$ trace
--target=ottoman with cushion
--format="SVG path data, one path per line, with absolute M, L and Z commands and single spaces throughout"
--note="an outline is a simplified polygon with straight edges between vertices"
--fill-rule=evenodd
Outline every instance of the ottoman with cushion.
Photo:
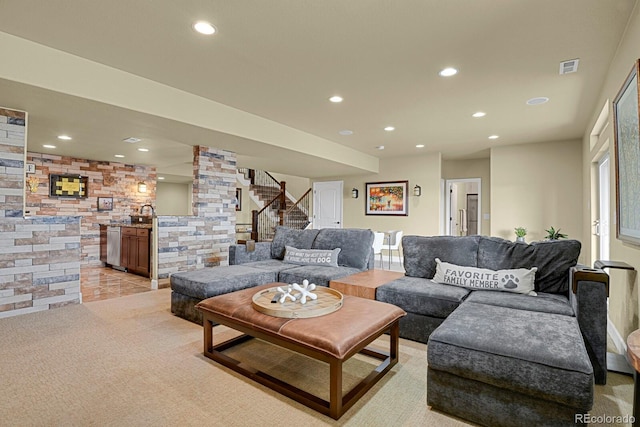
M 428 350 L 427 403 L 433 407 L 485 425 L 498 426 L 533 425 L 575 425 L 575 414 L 587 414 L 593 405 L 593 369 L 582 340 L 579 326 L 575 317 L 552 313 L 538 313 L 512 308 L 465 302 L 448 317 L 446 321 L 431 334 Z
M 353 296 L 345 295 L 342 306 L 336 311 L 317 317 L 299 318 L 277 317 L 262 313 L 252 306 L 253 295 L 258 292 L 285 284 L 281 283 L 270 283 L 263 286 L 222 295 L 204 300 L 196 308 L 204 313 L 204 354 L 215 361 L 282 394 L 336 419 L 340 417 L 397 363 L 399 355 L 398 320 L 404 315 L 404 311 L 393 305 Z M 329 400 L 314 395 L 267 373 L 253 368 L 250 361 L 238 361 L 223 351 L 252 337 L 257 338 L 326 363 L 329 368 Z M 378 360 L 380 364 L 349 391 L 343 390 L 343 365 L 358 352 Z M 245 334 L 214 345 L 212 327 L 216 322 L 240 331 Z M 367 346 L 385 332 L 390 334 L 388 352 Z M 285 425 L 287 420 L 283 419 L 275 424 Z
M 194 308 L 197 303 L 207 298 L 275 281 L 276 273 L 271 271 L 237 265 L 233 265 L 175 273 L 171 275 L 171 311 L 178 316 L 197 323 L 202 324 L 202 313 Z

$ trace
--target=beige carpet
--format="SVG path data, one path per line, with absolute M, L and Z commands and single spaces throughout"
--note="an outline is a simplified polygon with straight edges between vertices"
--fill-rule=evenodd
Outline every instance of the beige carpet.
M 331 425 L 367 426 L 466 426 L 462 421 L 428 409 L 426 405 L 426 345 L 401 340 L 400 363 L 337 422 L 213 363 L 202 355 L 202 328 L 170 314 L 169 307 L 169 288 L 110 300 L 95 302 L 0 320 L 0 426 L 308 426 Z M 255 340 L 233 350 L 235 356 L 250 359 L 261 368 L 282 375 L 302 388 L 326 397 L 328 387 L 327 368 L 322 364 Z M 610 373 L 608 385 L 596 387 L 596 400 L 592 414 L 615 416 L 630 413 L 633 388 L 631 377 Z M 348 364 L 345 382 L 355 382 L 373 366 L 363 357 Z M 213 329 L 217 335 L 230 336 L 235 332 L 220 326 Z M 387 338 L 383 336 L 377 344 L 383 349 Z

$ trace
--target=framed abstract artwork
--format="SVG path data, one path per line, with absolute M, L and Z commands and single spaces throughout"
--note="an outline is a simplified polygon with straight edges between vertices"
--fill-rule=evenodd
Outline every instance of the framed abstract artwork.
M 613 105 L 615 160 L 616 165 L 615 172 L 616 194 L 616 235 L 619 240 L 636 245 L 640 245 L 640 132 L 638 75 L 640 60 L 637 60 L 634 66 L 614 100 Z
M 394 181 L 392 182 L 376 182 L 366 183 L 366 215 L 393 215 L 408 216 L 408 181 Z
M 74 198 L 86 198 L 88 195 L 87 189 L 88 177 L 77 175 L 64 175 L 50 174 L 50 186 L 49 197 Z
M 242 209 L 242 189 L 240 188 L 236 188 L 235 203 L 236 201 L 235 210 L 237 211 L 241 211 Z

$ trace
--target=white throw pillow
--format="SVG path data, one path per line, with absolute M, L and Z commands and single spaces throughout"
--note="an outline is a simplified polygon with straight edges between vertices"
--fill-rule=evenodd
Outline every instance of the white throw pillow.
M 285 246 L 285 251 L 284 262 L 299 265 L 308 265 L 327 266 L 338 267 L 338 255 L 342 248 L 337 248 L 332 250 L 310 249 L 299 249 L 289 246 Z
M 461 266 L 441 261 L 440 259 L 436 258 L 436 271 L 432 280 L 439 283 L 463 287 L 475 290 L 494 290 L 521 293 L 534 296 L 537 295 L 534 287 L 536 267 L 529 269 L 522 268 L 516 269 L 494 270 Z

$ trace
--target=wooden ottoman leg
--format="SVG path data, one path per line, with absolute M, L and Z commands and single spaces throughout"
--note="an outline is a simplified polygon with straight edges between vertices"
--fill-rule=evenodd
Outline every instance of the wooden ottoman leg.
M 334 359 L 330 361 L 330 389 L 329 404 L 330 402 L 329 414 L 332 418 L 337 419 L 342 415 L 343 409 L 342 384 L 343 364 L 342 360 Z
M 210 355 L 212 351 L 213 345 L 212 339 L 212 335 L 213 322 L 206 314 L 203 318 L 203 322 L 204 340 L 203 338 L 204 346 L 204 351 L 205 355 Z

